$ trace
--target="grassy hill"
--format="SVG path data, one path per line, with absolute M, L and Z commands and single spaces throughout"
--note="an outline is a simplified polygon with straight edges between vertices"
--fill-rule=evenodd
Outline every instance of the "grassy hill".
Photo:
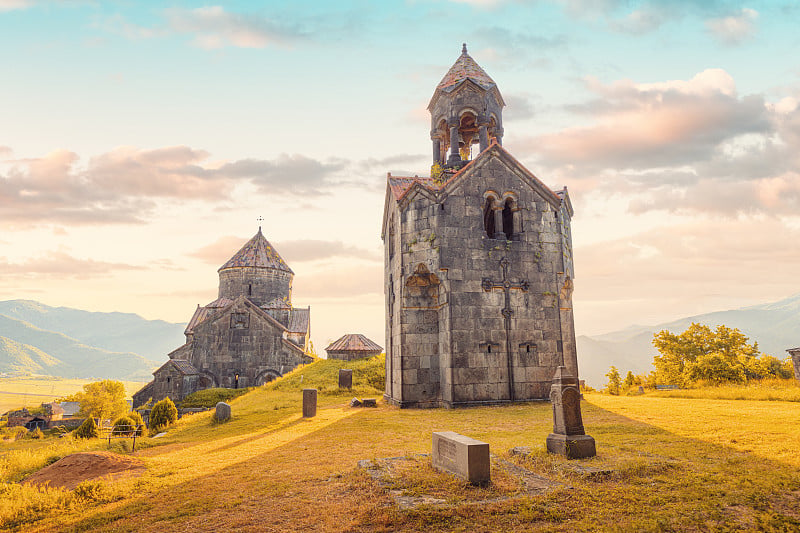
M 0 315 L 30 324 L 40 329 L 60 333 L 87 345 L 113 352 L 134 353 L 146 359 L 159 361 L 165 358 L 166 354 L 185 342 L 183 332 L 186 324 L 178 324 L 157 320 L 147 320 L 135 314 L 115 312 L 93 312 L 63 307 L 53 307 L 29 300 L 0 301 Z M 190 308 L 186 314 L 192 313 Z
M 133 353 L 114 352 L 86 345 L 61 333 L 44 330 L 26 322 L 0 315 L 0 336 L 15 341 L 4 345 L 17 349 L 2 352 L 0 359 L 0 371 L 9 372 L 23 368 L 28 372 L 72 378 L 103 378 L 142 381 L 151 379 L 152 369 L 158 364 Z M 30 354 L 39 354 L 39 360 L 50 364 L 43 365 L 31 358 Z
M 590 393 L 582 403 L 585 428 L 597 441 L 598 457 L 573 462 L 544 452 L 544 441 L 552 426 L 551 406 L 547 402 L 451 410 L 402 410 L 382 405 L 376 409 L 348 408 L 348 393 L 339 393 L 331 379 L 339 362 L 320 361 L 297 370 L 288 377 L 232 400 L 233 420 L 224 424 L 213 424 L 210 412 L 182 418 L 163 438 L 145 439 L 138 455 L 148 468 L 142 477 L 88 483 L 78 492 L 38 491 L 15 484 L 24 474 L 75 450 L 106 447 L 103 442 L 29 441 L 9 444 L 0 459 L 6 505 L 0 505 L 0 528 L 30 531 L 341 531 L 360 532 L 425 531 L 735 531 L 750 530 L 797 531 L 800 524 L 800 403 L 669 398 L 652 396 L 616 397 Z M 488 442 L 495 457 L 492 485 L 474 488 L 431 468 L 427 459 L 416 454 L 430 452 L 432 431 L 451 430 Z M 356 466 L 359 460 L 403 457 L 383 485 Z M 302 387 L 321 386 L 319 416 L 308 420 L 300 417 Z M 536 474 L 550 485 L 549 490 L 531 492 L 503 461 Z M 401 508 L 394 497 L 415 498 L 436 497 L 427 504 Z M 368 375 L 381 361 L 377 359 L 354 367 L 356 377 Z M 525 458 L 507 453 L 514 446 L 530 446 L 531 454 Z

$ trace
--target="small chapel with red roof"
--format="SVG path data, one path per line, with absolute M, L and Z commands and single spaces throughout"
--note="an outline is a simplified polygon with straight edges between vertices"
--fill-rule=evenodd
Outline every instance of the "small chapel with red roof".
M 381 236 L 385 247 L 386 370 L 386 400 L 402 407 L 450 407 L 548 399 L 553 376 L 558 366 L 566 366 L 569 373 L 578 374 L 572 303 L 574 273 L 570 223 L 573 211 L 567 189 L 552 190 L 504 148 L 502 111 L 506 104 L 495 81 L 470 57 L 465 44 L 459 57 L 437 86 L 428 106 L 431 116 L 432 164 L 430 176 L 388 176 Z
M 219 278 L 218 298 L 204 306 L 198 306 L 185 330 L 186 343 L 168 354 L 169 360 L 154 372 L 154 379 L 134 395 L 134 407 L 142 405 L 149 400 L 158 401 L 168 396 L 176 402 L 193 392 L 214 387 L 236 388 L 261 385 L 303 364 L 313 361 L 308 353 L 310 330 L 310 308 L 293 308 L 291 297 L 294 273 L 258 228 L 258 232 L 218 270 Z

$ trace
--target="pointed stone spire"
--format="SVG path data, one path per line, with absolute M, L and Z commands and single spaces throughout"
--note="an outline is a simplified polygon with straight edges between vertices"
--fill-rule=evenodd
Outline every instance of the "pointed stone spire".
M 220 271 L 232 268 L 251 267 L 279 270 L 292 273 L 292 271 L 276 250 L 263 235 L 260 225 L 257 234 L 252 238 L 218 270 Z

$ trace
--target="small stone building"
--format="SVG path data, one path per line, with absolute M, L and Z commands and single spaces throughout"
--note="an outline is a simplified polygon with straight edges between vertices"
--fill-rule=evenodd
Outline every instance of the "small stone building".
M 49 403 L 42 403 L 40 408 L 30 411 L 26 407 L 20 410 L 10 411 L 7 415 L 7 427 L 11 427 L 22 426 L 29 430 L 40 429 L 48 429 L 57 426 L 63 418 L 64 410 L 59 403 L 55 402 Z
M 786 351 L 790 354 L 793 365 L 794 373 L 795 378 L 800 382 L 800 347 L 796 348 L 788 349 Z
M 548 399 L 553 376 L 558 366 L 565 366 L 572 376 L 578 375 L 572 304 L 574 274 L 570 222 L 574 212 L 566 189 L 553 191 L 502 147 L 504 101 L 497 85 L 467 52 L 465 45 L 459 58 L 437 86 L 429 104 L 433 162 L 430 176 L 388 176 L 382 230 L 385 252 L 386 336 L 386 399 L 402 407 L 447 407 Z
M 383 348 L 363 335 L 359 334 L 347 334 L 335 341 L 325 348 L 328 359 L 352 360 L 371 357 L 382 353 Z
M 134 406 L 139 406 L 151 399 L 157 401 L 168 396 L 175 402 L 196 391 L 216 387 L 235 388 L 261 385 L 313 359 L 307 354 L 310 331 L 310 308 L 292 308 L 291 293 L 294 273 L 264 236 L 260 227 L 258 233 L 218 270 L 220 280 L 218 298 L 204 307 L 198 306 L 185 331 L 186 343 L 167 355 L 170 359 L 154 372 L 154 380 L 134 395 Z

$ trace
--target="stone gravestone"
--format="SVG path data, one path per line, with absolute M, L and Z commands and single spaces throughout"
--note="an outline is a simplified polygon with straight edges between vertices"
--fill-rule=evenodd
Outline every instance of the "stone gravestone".
M 792 360 L 795 378 L 800 382 L 800 348 L 795 348 L 786 350 L 790 355 Z
M 340 369 L 338 376 L 338 385 L 340 389 L 352 389 L 352 383 L 353 369 Z
M 232 413 L 230 405 L 224 402 L 218 402 L 216 405 L 215 417 L 218 422 L 224 422 L 230 419 Z
M 432 466 L 437 469 L 451 473 L 473 484 L 487 484 L 490 480 L 490 467 L 489 444 L 459 434 L 451 431 L 445 432 L 434 432 L 432 443 Z
M 559 366 L 555 373 L 551 387 L 550 397 L 553 409 L 554 428 L 552 433 L 546 438 L 546 445 L 549 452 L 566 456 L 570 459 L 592 457 L 596 455 L 595 441 L 592 437 L 585 434 L 580 408 L 580 394 L 576 377 L 568 374 L 565 366 Z
M 303 418 L 310 418 L 316 416 L 317 406 L 317 389 L 303 389 Z

